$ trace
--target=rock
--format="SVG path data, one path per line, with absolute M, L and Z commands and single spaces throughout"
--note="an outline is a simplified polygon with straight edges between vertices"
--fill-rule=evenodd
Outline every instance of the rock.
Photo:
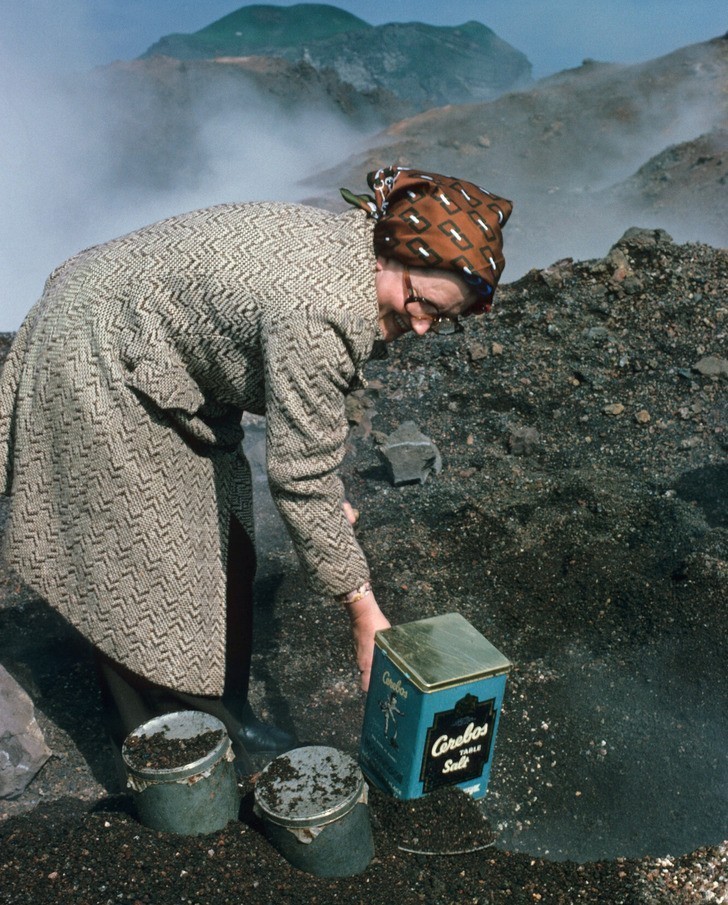
M 620 403 L 614 403 L 606 405 L 603 409 L 603 413 L 609 415 L 614 416 L 618 416 L 622 414 L 625 410 L 625 406 Z
M 373 406 L 372 401 L 365 395 L 363 391 L 356 391 L 345 396 L 345 411 L 347 419 L 350 424 L 360 424 L 365 420 L 370 420 L 370 411 Z
M 371 419 L 373 415 L 373 402 L 364 395 L 364 391 L 356 391 L 346 396 L 345 401 L 345 411 L 348 423 L 352 426 L 357 436 L 363 437 L 367 436 L 371 433 L 372 425 Z
M 605 260 L 613 269 L 612 280 L 620 282 L 633 272 L 628 258 L 622 249 L 617 246 L 613 246 Z
M 671 244 L 673 241 L 671 235 L 662 229 L 658 229 L 631 227 L 624 232 L 617 245 L 623 244 L 647 247 L 663 244 Z
M 472 362 L 476 362 L 486 358 L 489 356 L 489 350 L 485 344 L 475 341 L 470 341 L 467 346 L 469 357 Z
M 540 441 L 540 437 L 538 431 L 532 427 L 519 427 L 512 430 L 509 437 L 509 447 L 511 454 L 518 456 L 529 456 L 535 451 Z
M 651 418 L 650 414 L 647 410 L 643 409 L 635 413 L 635 419 L 638 423 L 645 424 L 650 422 Z
M 728 376 L 728 360 L 717 356 L 706 356 L 693 365 L 693 370 L 705 376 Z
M 394 432 L 387 436 L 379 451 L 389 469 L 391 480 L 395 486 L 415 482 L 423 484 L 431 472 L 439 473 L 442 467 L 442 459 L 436 446 L 427 436 L 421 433 L 413 421 L 403 422 Z
M 47 746 L 41 730 L 35 718 L 33 703 L 25 691 L 0 664 L 0 798 L 15 798 L 22 793 L 50 756 L 51 752 Z
M 585 328 L 582 332 L 582 334 L 585 338 L 598 343 L 605 342 L 610 339 L 610 335 L 608 329 L 602 326 L 594 326 L 589 328 Z
M 702 445 L 702 441 L 700 437 L 696 436 L 691 436 L 693 437 L 683 439 L 680 443 L 680 448 L 687 450 L 694 449 Z
M 633 276 L 627 276 L 622 283 L 622 289 L 625 294 L 632 295 L 642 291 L 644 287 L 643 281 Z
M 563 288 L 565 282 L 573 273 L 573 258 L 565 258 L 557 261 L 549 267 L 541 271 L 540 276 L 544 283 L 552 289 L 559 289 Z

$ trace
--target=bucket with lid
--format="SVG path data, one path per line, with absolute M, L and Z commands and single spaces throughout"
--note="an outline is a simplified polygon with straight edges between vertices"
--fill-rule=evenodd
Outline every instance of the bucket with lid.
M 210 715 L 195 711 L 180 711 L 158 717 L 142 725 L 127 736 L 122 748 L 122 756 L 127 773 L 127 785 L 132 791 L 139 819 L 145 825 L 153 829 L 188 835 L 196 835 L 218 831 L 238 815 L 240 803 L 230 739 L 222 722 Z
M 293 750 L 276 758 L 262 771 L 255 788 L 255 810 L 263 822 L 268 839 L 292 865 L 313 875 L 334 877 L 355 875 L 365 870 L 374 854 L 374 848 L 367 801 L 368 787 L 355 759 L 333 748 L 322 746 L 310 746 Z

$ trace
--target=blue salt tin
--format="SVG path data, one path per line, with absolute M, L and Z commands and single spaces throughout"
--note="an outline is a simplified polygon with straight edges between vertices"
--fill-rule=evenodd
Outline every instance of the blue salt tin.
M 360 766 L 372 783 L 399 799 L 416 799 L 443 786 L 455 785 L 477 799 L 486 795 L 497 731 L 510 661 L 457 612 L 392 627 L 377 633 L 372 671 L 360 747 Z

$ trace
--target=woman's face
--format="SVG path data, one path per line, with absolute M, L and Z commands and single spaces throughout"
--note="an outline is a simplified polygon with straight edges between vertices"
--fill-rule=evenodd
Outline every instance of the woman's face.
M 405 303 L 409 295 L 405 283 L 403 266 L 394 259 L 378 258 L 375 278 L 379 310 L 379 327 L 384 342 L 390 342 L 409 332 L 424 335 L 431 327 L 432 321 L 409 316 Z M 459 277 L 446 271 L 426 270 L 414 267 L 409 270 L 414 293 L 428 300 L 441 314 L 456 317 L 463 314 L 472 302 L 468 287 Z

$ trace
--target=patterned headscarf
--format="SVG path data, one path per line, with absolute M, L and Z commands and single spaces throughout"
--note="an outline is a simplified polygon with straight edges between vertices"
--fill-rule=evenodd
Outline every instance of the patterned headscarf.
M 494 292 L 505 265 L 501 230 L 512 212 L 512 203 L 469 182 L 438 174 L 402 167 L 390 167 L 368 173 L 367 181 L 375 196 L 356 195 L 346 189 L 341 189 L 342 196 L 350 203 L 363 208 L 376 222 L 374 233 L 374 250 L 377 255 L 395 259 L 406 266 L 435 268 L 455 272 L 478 291 L 478 300 L 467 313 L 479 313 L 490 309 Z

